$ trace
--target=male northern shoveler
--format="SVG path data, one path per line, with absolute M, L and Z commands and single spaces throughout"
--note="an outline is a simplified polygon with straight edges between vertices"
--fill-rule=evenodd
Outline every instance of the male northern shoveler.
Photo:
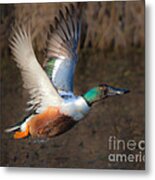
M 47 45 L 47 60 L 45 68 L 45 72 L 38 62 L 34 53 L 31 40 L 30 29 L 23 26 L 14 29 L 14 33 L 10 41 L 10 45 L 15 61 L 21 72 L 22 78 L 24 82 L 24 87 L 28 90 L 30 97 L 30 101 L 28 102 L 30 114 L 20 124 L 6 130 L 6 132 L 11 132 L 15 131 L 14 136 L 15 139 L 23 138 L 29 135 L 33 137 L 52 137 L 63 133 L 72 127 L 83 118 L 84 118 L 91 108 L 94 103 L 109 96 L 120 95 L 127 93 L 128 90 L 120 88 L 116 88 L 103 84 L 93 88 L 81 96 L 75 96 L 73 92 L 73 77 L 75 68 L 77 61 L 77 48 L 80 35 L 80 29 L 81 23 L 78 15 L 72 5 L 70 8 L 66 8 L 65 11 L 59 11 L 59 18 L 55 18 L 55 26 L 50 28 L 50 34 Z

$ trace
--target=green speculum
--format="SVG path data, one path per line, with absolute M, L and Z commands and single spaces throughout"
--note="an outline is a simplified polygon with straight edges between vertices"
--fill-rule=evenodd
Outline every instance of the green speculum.
M 55 59 L 51 58 L 50 61 L 49 59 L 46 65 L 45 70 L 48 76 L 50 77 L 52 75 L 53 67 L 54 69 Z

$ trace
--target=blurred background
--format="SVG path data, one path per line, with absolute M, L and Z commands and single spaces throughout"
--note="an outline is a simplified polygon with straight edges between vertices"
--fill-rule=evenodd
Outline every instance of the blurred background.
M 0 136 L 1 140 L 1 164 L 4 166 L 55 167 L 70 168 L 90 168 L 121 169 L 144 169 L 146 165 L 142 162 L 136 163 L 113 163 L 108 161 L 108 156 L 110 152 L 108 148 L 108 142 L 109 136 L 115 136 L 126 141 L 132 139 L 138 142 L 145 138 L 144 101 L 145 53 L 144 19 L 145 13 L 145 6 L 144 1 L 114 1 L 112 2 L 100 2 L 76 3 L 77 8 L 81 10 L 82 20 L 82 24 L 81 37 L 79 45 L 79 61 L 76 69 L 74 86 L 75 94 L 83 94 L 90 88 L 104 82 L 113 86 L 128 88 L 131 92 L 123 96 L 110 98 L 95 105 L 89 115 L 68 132 L 45 142 L 39 141 L 29 138 L 17 141 L 12 139 L 10 135 L 2 133 L 5 128 L 20 121 L 26 115 L 25 110 L 25 106 L 28 96 L 27 92 L 22 87 L 22 80 L 18 69 L 12 59 L 9 47 L 9 39 L 11 32 L 11 28 L 15 21 L 25 23 L 30 22 L 32 27 L 32 34 L 33 46 L 37 57 L 42 66 L 45 55 L 44 50 L 46 47 L 47 33 L 50 23 L 52 23 L 59 10 L 70 4 L 68 3 L 16 4 L 4 5 L 0 5 L 1 18 L 0 21 L 0 65 L 1 95 L 1 125 L 1 132 Z M 127 149 L 124 151 L 118 151 L 118 153 L 123 153 L 130 154 L 131 152 Z M 139 152 L 138 146 L 136 146 L 135 154 Z

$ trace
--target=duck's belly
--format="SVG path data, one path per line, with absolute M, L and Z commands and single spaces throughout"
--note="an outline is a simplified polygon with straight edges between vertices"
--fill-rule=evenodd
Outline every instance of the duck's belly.
M 54 107 L 49 107 L 46 111 L 41 114 L 39 114 L 35 116 L 30 120 L 28 126 L 29 124 L 29 130 L 30 134 L 34 137 L 52 137 L 61 134 L 65 132 L 71 128 L 76 124 L 76 120 L 75 122 L 71 117 L 67 116 L 64 115 L 60 113 L 59 109 Z

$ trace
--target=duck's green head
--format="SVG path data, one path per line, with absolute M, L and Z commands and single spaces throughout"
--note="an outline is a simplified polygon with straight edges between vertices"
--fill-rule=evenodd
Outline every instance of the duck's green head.
M 83 96 L 86 101 L 90 106 L 95 102 L 99 101 L 110 96 L 119 95 L 121 95 L 129 92 L 129 90 L 121 88 L 118 88 L 112 87 L 106 84 L 102 84 L 98 86 L 91 89 L 83 95 Z

